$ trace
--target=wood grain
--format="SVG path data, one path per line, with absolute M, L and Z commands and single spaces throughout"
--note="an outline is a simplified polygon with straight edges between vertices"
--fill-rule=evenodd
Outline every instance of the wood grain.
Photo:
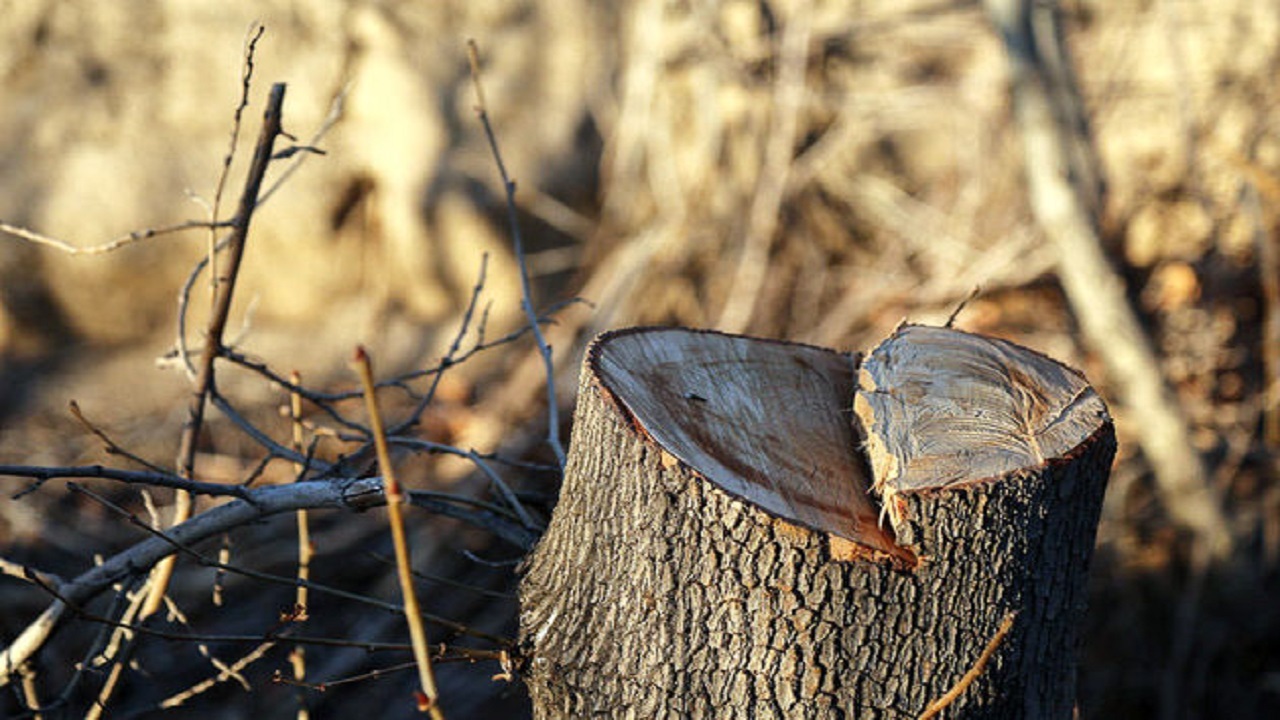
M 789 521 L 891 551 L 893 540 L 877 527 L 877 510 L 868 496 L 869 478 L 863 461 L 857 454 L 848 401 L 853 395 L 852 373 L 858 358 L 818 348 L 707 332 L 651 330 L 615 335 L 605 352 L 595 357 L 601 378 L 647 434 L 665 450 L 730 493 Z

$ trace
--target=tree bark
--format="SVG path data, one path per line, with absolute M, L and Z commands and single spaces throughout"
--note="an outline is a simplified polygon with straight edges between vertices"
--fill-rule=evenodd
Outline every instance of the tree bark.
M 524 669 L 537 717 L 742 718 L 915 717 L 959 683 L 1010 612 L 1017 618 L 980 674 L 954 701 L 952 718 L 1069 718 L 1074 703 L 1077 630 L 1084 609 L 1087 569 L 1115 440 L 1106 407 L 1079 373 L 1011 343 L 940 328 L 904 326 L 866 359 L 813 347 L 688 330 L 623 330 L 598 337 L 584 364 L 564 486 L 547 533 L 531 555 L 521 590 Z

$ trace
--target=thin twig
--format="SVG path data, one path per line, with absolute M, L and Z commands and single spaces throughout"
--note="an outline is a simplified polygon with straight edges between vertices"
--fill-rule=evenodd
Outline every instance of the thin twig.
M 479 353 L 509 344 L 521 338 L 531 330 L 528 326 L 522 326 L 509 333 L 490 341 L 481 340 L 453 358 L 450 362 L 441 362 L 432 367 L 410 371 L 387 379 L 379 380 L 376 384 L 377 388 L 399 387 L 414 397 L 420 397 L 409 388 L 408 383 L 423 378 L 437 375 L 468 360 Z M 223 348 L 222 358 L 257 373 L 270 382 L 287 391 L 300 393 L 304 399 L 323 408 L 328 403 L 362 398 L 362 391 L 332 392 L 322 392 L 293 384 L 264 363 L 251 358 L 230 348 Z M 549 325 L 553 322 L 548 315 L 563 308 L 568 303 L 585 302 L 577 298 L 564 303 L 558 303 L 539 319 L 540 325 Z M 342 419 L 341 424 L 358 427 L 356 423 Z M 326 411 L 330 415 L 336 417 L 335 413 Z
M 986 646 L 975 663 L 953 688 L 929 705 L 923 714 L 919 715 L 919 720 L 929 720 L 937 716 L 947 707 L 954 703 L 959 697 L 981 674 L 993 655 L 1010 631 L 1017 616 L 1017 612 L 1011 612 L 1005 615 L 995 633 Z
M 306 584 L 310 577 L 310 565 L 314 552 L 309 526 L 308 511 L 304 508 L 296 511 L 298 552 L 297 577 L 299 584 L 296 591 L 294 613 L 297 621 L 305 621 L 309 615 L 308 606 L 309 602 Z M 296 391 L 289 394 L 293 449 L 301 454 L 305 441 L 305 432 L 302 420 L 302 397 Z M 294 682 L 306 683 L 306 661 L 305 646 L 296 643 L 289 656 Z M 304 697 L 299 694 L 296 720 L 308 720 L 309 714 Z M 300 479 L 304 476 L 307 467 L 305 463 L 295 463 L 295 476 Z M 301 374 L 294 370 L 289 379 L 295 385 L 301 385 Z
M 127 234 L 101 244 L 83 247 L 24 228 L 0 221 L 0 232 L 73 255 L 95 255 L 108 253 L 130 244 L 155 237 L 196 229 L 214 229 L 230 227 L 233 221 L 213 223 L 202 220 L 190 220 L 174 225 L 133 231 Z
M 439 583 L 480 595 L 504 601 L 517 599 L 516 593 L 489 589 L 451 578 L 452 577 L 413 570 L 414 577 L 422 581 L 430 583 Z M 376 561 L 389 566 L 394 564 L 394 559 L 375 552 L 370 551 L 365 554 Z
M 300 684 L 291 682 L 278 673 L 271 679 L 274 683 L 289 684 L 308 689 L 323 692 L 339 686 L 379 679 L 391 673 L 413 669 L 417 663 L 406 662 L 371 670 L 348 677 L 320 683 L 306 683 Z M 491 651 L 449 647 L 440 643 L 432 661 L 438 664 L 459 662 L 470 664 L 484 660 L 492 660 L 501 663 L 509 662 L 510 653 L 504 650 Z M 403 645 L 395 649 L 404 649 Z
M 219 285 L 215 305 L 212 309 L 196 383 L 188 408 L 188 420 L 183 432 L 177 458 L 178 474 L 185 479 L 193 479 L 197 442 L 202 427 L 206 403 L 215 383 L 214 362 L 221 348 L 246 239 L 259 193 L 273 150 L 276 137 L 281 134 L 281 116 L 286 87 L 282 82 L 272 85 L 265 111 L 263 125 L 240 200 L 228 250 L 225 282 Z M 150 595 L 141 615 L 145 619 L 155 613 L 160 607 L 173 571 L 175 559 L 171 556 L 157 566 Z M 174 524 L 182 523 L 191 517 L 193 503 L 190 494 L 179 491 L 175 500 Z
M 122 584 L 117 584 L 117 599 L 125 602 L 115 604 L 120 613 L 108 612 L 108 618 L 114 618 L 108 621 L 112 631 L 102 647 L 101 651 L 94 655 L 90 666 L 96 669 L 109 662 L 115 662 L 122 665 L 119 660 L 129 652 L 128 647 L 134 642 L 136 637 L 134 621 L 145 597 L 145 593 L 136 591 L 136 583 L 131 591 Z M 83 617 L 82 608 L 73 607 L 78 617 Z
M 481 458 L 473 450 L 467 453 L 468 459 L 488 477 L 498 493 L 511 508 L 525 528 L 531 530 L 542 530 L 541 526 L 533 519 L 515 494 L 499 474 L 495 471 Z
M 255 21 L 248 33 L 243 54 L 241 85 L 241 97 L 234 111 L 229 144 L 215 190 L 214 198 L 210 209 L 211 221 L 217 222 L 223 195 L 237 147 L 242 126 L 243 113 L 248 105 L 257 43 L 265 32 L 265 26 Z M 216 303 L 219 280 L 217 269 L 218 238 L 216 231 L 210 231 L 209 236 L 207 254 L 209 266 L 213 269 L 210 273 L 210 307 Z
M 218 569 L 215 573 L 213 578 L 211 600 L 214 607 L 222 607 L 223 603 L 224 589 L 226 574 L 226 570 Z M 231 543 L 229 535 L 224 534 L 221 539 L 220 545 L 218 549 L 218 560 L 221 565 L 229 565 L 231 561 Z
M 138 639 L 138 634 L 133 631 L 133 620 L 146 593 L 137 591 L 142 581 L 135 577 L 113 586 L 116 591 L 106 612 L 107 618 L 115 619 L 102 624 L 91 645 L 85 652 L 82 661 L 76 664 L 73 676 L 64 686 L 58 698 L 50 705 L 50 709 L 66 707 L 82 683 L 103 673 L 103 666 L 107 664 L 120 664 L 124 658 L 131 656 Z
M 206 679 L 188 688 L 161 701 L 158 707 L 162 709 L 168 709 L 180 706 L 193 697 L 209 690 L 228 679 L 235 678 L 245 683 L 240 672 L 254 662 L 260 659 L 271 649 L 275 646 L 277 642 L 268 640 L 263 642 L 228 666 L 220 669 L 217 675 Z
M 192 380 L 195 376 L 195 369 L 190 360 L 186 339 L 187 335 L 187 310 L 190 304 L 191 293 L 197 281 L 209 265 L 210 255 L 205 255 L 194 266 L 179 291 L 175 348 L 174 353 Z M 271 198 L 311 155 L 311 153 L 302 153 L 293 158 L 266 189 L 261 192 L 255 207 L 255 212 L 268 202 Z M 341 117 L 343 104 L 349 88 L 345 87 L 332 100 L 329 113 L 309 141 L 309 145 L 316 145 L 324 138 Z M 218 240 L 215 250 L 220 253 L 229 241 L 229 235 Z M 230 220 L 220 223 L 225 227 L 231 227 L 234 222 Z
M 165 473 L 161 467 L 147 460 L 124 448 L 117 443 L 101 429 L 88 420 L 75 400 L 71 400 L 68 405 L 70 412 L 77 421 L 90 432 L 104 442 L 106 454 L 122 456 L 156 473 Z
M 439 694 L 431 664 L 430 652 L 413 581 L 410 551 L 401 510 L 405 497 L 395 476 L 376 394 L 371 359 L 363 347 L 359 347 L 356 352 L 354 364 L 362 383 L 379 463 L 383 475 L 389 522 L 396 556 L 396 563 L 404 604 L 404 611 L 418 667 L 421 692 L 418 702 L 418 709 L 429 713 L 433 720 L 443 720 L 444 716 L 439 706 Z
M 16 500 L 30 493 L 49 480 L 72 478 L 84 478 L 105 479 L 133 485 L 170 488 L 195 495 L 231 497 L 246 499 L 250 496 L 248 489 L 240 485 L 229 485 L 189 480 L 170 473 L 150 471 L 136 471 L 113 468 L 100 465 L 51 467 L 45 466 L 0 465 L 0 476 L 20 477 L 34 479 L 35 483 L 12 496 Z
M 943 327 L 951 329 L 961 313 L 968 304 L 978 296 L 981 291 L 981 286 L 975 286 L 971 292 L 961 301 L 957 305 L 946 321 Z
M 479 50 L 475 40 L 468 40 L 468 55 L 473 86 L 477 104 L 475 109 L 482 125 L 505 191 L 508 217 L 515 257 L 520 271 L 522 296 L 521 303 L 544 365 L 547 394 L 547 444 L 555 455 L 559 467 L 563 470 L 565 463 L 565 452 L 560 438 L 559 417 L 552 350 L 540 328 L 540 319 L 533 305 L 531 287 L 522 234 L 519 224 L 515 198 L 516 184 L 508 175 L 487 111 L 480 75 Z
M 215 390 L 208 394 L 209 402 L 223 415 L 240 429 L 246 435 L 272 455 L 293 462 L 303 462 L 307 460 L 305 456 L 296 452 L 289 447 L 278 443 L 265 432 L 254 425 L 247 419 L 220 393 Z M 314 469 L 324 472 L 330 470 L 330 464 L 312 458 L 310 461 Z
M 191 351 L 186 342 L 188 309 L 190 305 L 191 294 L 204 269 L 208 267 L 210 262 L 210 255 L 206 254 L 197 262 L 179 290 L 177 316 L 177 334 L 174 353 L 190 381 L 194 382 L 196 375 L 196 370 L 191 358 Z M 230 240 L 229 234 L 217 242 L 214 249 L 215 253 L 223 250 Z
M 304 152 L 289 156 L 290 162 L 286 164 L 275 179 L 261 194 L 258 201 L 259 206 L 267 202 L 301 167 L 311 156 L 324 153 L 315 149 L 343 116 L 346 99 L 352 85 L 348 83 L 337 92 L 330 101 L 329 110 L 319 126 L 304 145 L 313 152 Z
M 145 600 L 145 593 L 124 593 L 131 596 L 102 652 L 93 658 L 92 667 L 100 670 L 102 665 L 110 664 L 110 668 L 94 702 L 85 715 L 85 720 L 96 720 L 102 716 L 112 696 L 127 665 L 127 660 L 136 648 L 137 636 L 133 629 L 133 622 Z
M 37 711 L 41 706 L 36 681 L 36 672 L 29 662 L 22 666 L 18 671 L 22 679 L 20 696 L 24 706 L 31 715 L 32 720 L 42 720 L 43 716 Z
M 173 642 L 194 643 L 205 646 L 224 644 L 256 644 L 264 642 L 286 640 L 294 643 L 322 647 L 358 648 L 366 653 L 385 652 L 401 652 L 412 649 L 409 643 L 396 643 L 344 638 L 296 635 L 291 632 L 294 623 L 291 616 L 283 616 L 274 629 L 255 634 L 208 634 L 185 631 L 175 631 L 135 624 L 130 620 L 122 619 L 131 616 L 127 611 L 118 619 L 113 619 L 114 613 L 98 614 L 78 605 L 69 609 L 79 619 L 98 624 L 111 631 L 117 631 L 123 636 L 140 635 Z M 460 647 L 446 648 L 444 643 L 438 644 L 435 654 L 438 658 L 449 648 L 454 654 L 453 659 L 485 660 L 498 659 L 514 643 L 501 638 L 494 638 L 500 649 L 487 650 L 478 648 Z M 102 651 L 95 648 L 87 657 L 103 658 L 115 654 L 112 650 Z M 57 590 L 50 584 L 41 587 L 52 596 L 58 598 Z M 83 662 L 86 667 L 99 667 L 103 662 Z M 399 605 L 387 604 L 383 609 L 400 611 Z
M 509 513 L 502 509 L 483 502 L 460 496 L 420 491 L 412 491 L 409 496 L 409 503 L 415 506 L 442 515 L 463 521 L 492 533 L 499 538 L 527 551 L 532 548 L 538 537 L 538 533 L 508 519 Z M 475 506 L 477 510 L 467 510 L 458 506 L 468 504 Z
M 482 255 L 477 281 L 473 287 L 470 299 L 461 319 L 460 326 L 445 354 L 437 365 L 438 371 L 433 374 L 429 387 L 407 419 L 391 428 L 390 434 L 395 435 L 403 432 L 420 421 L 421 417 L 434 398 L 444 374 L 444 370 L 458 364 L 457 356 L 461 348 L 461 344 L 468 331 L 486 280 L 488 260 L 488 253 Z
M 0 557 L 0 575 L 8 576 L 33 582 L 38 582 L 46 584 L 54 584 L 63 582 L 62 578 L 54 574 L 37 570 L 25 564 Z

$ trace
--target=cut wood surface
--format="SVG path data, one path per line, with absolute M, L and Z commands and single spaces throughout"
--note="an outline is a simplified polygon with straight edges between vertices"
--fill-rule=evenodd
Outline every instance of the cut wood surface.
M 858 542 L 885 554 L 897 551 L 891 537 L 878 526 L 877 510 L 868 495 L 869 479 L 864 462 L 857 456 L 849 406 L 853 395 L 852 372 L 858 357 L 800 345 L 770 342 L 716 333 L 675 331 L 620 334 L 599 357 L 599 377 L 657 445 L 728 492 L 754 504 L 783 519 Z
M 957 718 L 1066 718 L 1072 711 L 1077 631 L 1102 495 L 1115 446 L 1112 424 L 1101 401 L 1078 373 L 1014 344 L 946 329 L 904 326 L 865 359 L 809 346 L 680 329 L 633 329 L 604 334 L 593 344 L 584 364 L 565 480 L 549 529 L 531 556 L 521 590 L 523 664 L 537 717 L 915 717 L 948 692 Z
M 894 511 L 893 495 L 902 490 L 936 487 L 994 477 L 1064 456 L 1110 419 L 1104 403 L 1081 374 L 1033 351 L 1002 340 L 933 327 L 905 325 L 879 345 L 860 369 L 854 407 L 866 435 L 866 448 L 874 474 L 873 487 L 890 513 Z

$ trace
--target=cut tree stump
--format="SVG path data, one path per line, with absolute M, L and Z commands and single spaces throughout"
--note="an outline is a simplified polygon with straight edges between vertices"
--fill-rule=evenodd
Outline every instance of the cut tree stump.
M 521 590 L 523 667 L 537 718 L 915 718 L 955 688 L 947 718 L 1070 718 L 1074 705 L 1078 630 L 1085 607 L 1087 570 L 1116 439 L 1106 407 L 1081 374 L 1013 343 L 943 328 L 903 325 L 865 359 L 804 345 L 679 329 L 633 329 L 607 333 L 593 342 L 584 364 L 564 484 L 548 530 L 529 559 Z M 1007 616 L 1015 620 L 997 645 L 991 641 Z M 990 662 L 970 673 L 988 645 L 995 645 Z

